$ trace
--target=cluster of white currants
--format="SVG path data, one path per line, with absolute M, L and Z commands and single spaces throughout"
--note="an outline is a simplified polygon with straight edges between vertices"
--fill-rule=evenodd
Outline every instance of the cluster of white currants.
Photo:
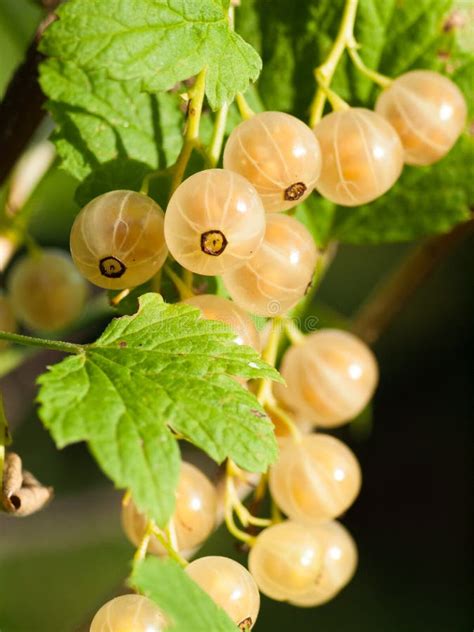
M 376 360 L 365 344 L 348 332 L 326 329 L 307 336 L 301 344 L 291 347 L 283 357 L 281 371 L 287 382 L 287 387 L 279 387 L 276 394 L 295 415 L 300 432 L 296 437 L 276 427 L 280 445 L 279 459 L 269 470 L 269 487 L 273 499 L 289 519 L 264 530 L 257 538 L 249 556 L 249 568 L 261 591 L 269 597 L 302 606 L 318 606 L 335 597 L 353 576 L 357 561 L 357 552 L 354 542 L 343 526 L 333 520 L 346 511 L 358 495 L 361 484 L 361 471 L 357 459 L 350 449 L 338 439 L 322 433 L 304 434 L 316 427 L 334 427 L 348 422 L 368 404 L 376 387 L 378 376 Z
M 194 174 L 183 182 L 172 195 L 165 216 L 159 206 L 145 195 L 129 191 L 113 191 L 91 201 L 77 217 L 70 237 L 73 259 L 85 277 L 103 288 L 122 289 L 144 283 L 162 266 L 168 251 L 185 268 L 201 275 L 221 275 L 232 299 L 245 310 L 261 316 L 275 316 L 287 311 L 301 299 L 311 281 L 318 255 L 311 236 L 304 226 L 292 217 L 273 213 L 289 210 L 304 200 L 314 189 L 333 202 L 349 206 L 370 202 L 387 191 L 399 177 L 404 164 L 430 165 L 447 153 L 461 133 L 466 117 L 466 106 L 462 94 L 449 79 L 431 71 L 413 71 L 399 77 L 379 97 L 375 112 L 361 108 L 349 108 L 325 116 L 313 131 L 298 119 L 280 112 L 263 112 L 239 124 L 230 135 L 224 152 L 223 169 L 211 169 Z
M 290 216 L 264 213 L 272 211 L 284 211 L 294 206 L 312 192 L 320 172 L 321 158 L 318 143 L 310 127 L 288 114 L 268 112 L 256 116 L 238 126 L 230 136 L 224 155 L 224 168 L 201 171 L 186 179 L 171 196 L 165 216 L 157 204 L 145 195 L 128 191 L 112 191 L 93 200 L 78 214 L 71 233 L 71 249 L 73 258 L 83 275 L 98 286 L 114 289 L 122 289 L 143 283 L 156 273 L 165 261 L 168 251 L 186 269 L 202 275 L 222 275 L 226 287 L 236 304 L 246 311 L 264 316 L 275 316 L 293 307 L 302 297 L 311 281 L 318 255 L 311 235 L 301 223 Z
M 253 627 L 259 611 L 259 590 L 271 598 L 304 607 L 321 605 L 334 598 L 351 579 L 357 565 L 357 549 L 348 531 L 335 519 L 345 512 L 356 498 L 361 484 L 361 471 L 356 458 L 349 448 L 333 436 L 318 433 L 279 437 L 281 455 L 269 471 L 269 489 L 274 500 L 288 518 L 263 530 L 251 546 L 248 571 L 240 564 L 226 557 L 212 556 L 195 559 L 185 570 L 243 630 Z M 371 351 L 353 335 L 347 332 L 327 329 L 307 336 L 301 344 L 290 347 L 283 359 L 281 369 L 289 387 L 281 387 L 277 394 L 295 416 L 311 421 L 306 426 L 307 433 L 315 427 L 333 427 L 349 421 L 365 407 L 372 397 L 378 378 L 377 364 Z M 216 490 L 207 478 L 193 465 L 182 463 L 172 521 L 175 543 L 181 554 L 187 557 L 211 534 L 215 526 L 218 498 Z M 201 296 L 189 300 L 198 306 L 204 305 L 204 317 L 226 321 L 235 331 L 237 339 L 255 345 L 258 339 L 251 320 L 227 299 Z M 90 631 L 108 630 L 115 632 L 115 627 L 100 628 L 111 608 L 117 613 L 133 604 L 138 608 L 143 598 L 143 615 L 150 630 L 165 630 L 165 619 L 157 607 L 143 597 L 126 596 L 114 600 L 100 608 Z M 145 532 L 147 521 L 131 500 L 123 508 L 122 520 L 125 532 L 135 546 L 139 545 Z M 155 536 L 149 542 L 149 553 L 166 556 L 166 549 Z
M 302 202 L 314 190 L 337 204 L 350 206 L 368 203 L 386 192 L 397 180 L 405 164 L 430 165 L 448 152 L 463 129 L 467 105 L 455 84 L 435 72 L 416 71 L 400 76 L 380 95 L 374 111 L 352 107 L 326 115 L 313 130 L 289 114 L 265 111 L 236 126 L 225 147 L 223 169 L 209 169 L 188 177 L 173 193 L 165 213 L 149 196 L 131 191 L 112 191 L 94 199 L 80 211 L 72 227 L 70 245 L 74 263 L 85 278 L 102 288 L 121 290 L 137 286 L 152 278 L 164 264 L 169 252 L 186 270 L 203 275 L 221 275 L 231 300 L 211 295 L 198 295 L 185 301 L 201 309 L 203 318 L 224 321 L 235 331 L 236 342 L 260 349 L 260 338 L 248 313 L 268 317 L 284 314 L 298 303 L 310 285 L 319 254 L 307 229 L 295 219 L 282 213 Z M 249 571 L 233 560 L 213 556 L 196 559 L 185 570 L 243 630 L 253 627 L 259 611 L 259 590 L 272 598 L 303 606 L 317 606 L 334 597 L 350 580 L 357 562 L 356 546 L 345 528 L 335 521 L 355 500 L 361 485 L 360 467 L 352 451 L 336 438 L 319 433 L 304 434 L 315 428 L 332 428 L 352 420 L 370 401 L 378 380 L 377 362 L 369 349 L 351 333 L 330 329 L 311 334 L 284 354 L 280 370 L 288 386 L 277 386 L 275 394 L 302 432 L 298 438 L 283 431 L 276 413 L 270 410 L 280 444 L 280 457 L 269 473 L 270 493 L 288 519 L 264 529 L 256 538 L 249 555 Z M 65 326 L 77 316 L 86 297 L 86 285 L 68 257 L 50 250 L 18 260 L 9 276 L 8 297 L 0 296 L 0 328 L 15 329 L 14 315 L 32 329 L 53 330 Z M 183 462 L 172 521 L 176 546 L 187 557 L 210 535 L 215 525 L 218 502 L 216 489 L 196 467 Z M 122 630 L 157 632 L 166 629 L 166 618 L 148 598 L 128 594 L 103 605 L 94 618 L 90 632 L 115 632 Z M 148 523 L 130 500 L 123 510 L 124 529 L 135 546 L 140 543 Z M 149 552 L 159 556 L 167 553 L 157 534 L 150 539 Z
M 374 111 L 363 108 L 350 108 L 332 113 L 324 117 L 314 130 L 323 156 L 322 171 L 316 187 L 323 196 L 336 203 L 345 206 L 354 206 L 371 202 L 389 190 L 400 176 L 404 163 L 418 166 L 431 165 L 440 159 L 451 149 L 461 133 L 465 124 L 467 113 L 465 99 L 456 85 L 447 78 L 435 72 L 423 70 L 407 72 L 397 78 L 379 96 Z
M 112 191 L 92 200 L 77 216 L 71 234 L 71 249 L 74 261 L 82 274 L 94 284 L 107 289 L 123 289 L 137 286 L 149 280 L 163 265 L 168 252 L 187 269 L 203 275 L 221 275 L 232 299 L 244 310 L 262 316 L 275 316 L 287 311 L 297 304 L 310 284 L 318 255 L 311 236 L 304 226 L 292 217 L 274 213 L 289 210 L 304 200 L 314 190 L 335 203 L 351 206 L 370 202 L 386 192 L 397 180 L 405 163 L 412 165 L 429 165 L 443 157 L 452 147 L 462 131 L 466 118 L 466 103 L 457 86 L 445 77 L 432 71 L 416 70 L 398 77 L 380 95 L 374 111 L 361 108 L 350 108 L 329 114 L 312 130 L 299 120 L 287 114 L 276 112 L 260 113 L 238 125 L 230 135 L 224 153 L 224 169 L 211 169 L 194 174 L 180 185 L 171 198 L 166 213 L 148 196 L 131 191 Z M 15 265 L 9 280 L 11 304 L 19 320 L 32 329 L 47 331 L 64 327 L 76 318 L 84 303 L 86 289 L 63 254 L 52 250 L 24 258 Z M 7 308 L 1 303 L 0 320 L 8 324 Z

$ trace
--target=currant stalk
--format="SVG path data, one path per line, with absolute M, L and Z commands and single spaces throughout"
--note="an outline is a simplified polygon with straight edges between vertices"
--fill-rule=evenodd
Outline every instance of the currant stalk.
M 190 91 L 190 97 L 188 105 L 188 113 L 186 130 L 184 136 L 184 142 L 181 151 L 173 168 L 173 174 L 171 186 L 171 192 L 174 192 L 183 180 L 185 172 L 193 151 L 199 143 L 199 135 L 201 116 L 205 93 L 206 77 L 206 69 L 204 68 L 197 76 L 194 84 Z
M 344 11 L 338 33 L 329 54 L 324 63 L 314 70 L 314 74 L 318 83 L 318 87 L 310 108 L 310 127 L 314 127 L 321 119 L 326 101 L 327 95 L 325 89 L 329 88 L 333 77 L 340 60 L 349 43 L 353 44 L 354 40 L 353 34 L 358 4 L 358 0 L 346 0 Z

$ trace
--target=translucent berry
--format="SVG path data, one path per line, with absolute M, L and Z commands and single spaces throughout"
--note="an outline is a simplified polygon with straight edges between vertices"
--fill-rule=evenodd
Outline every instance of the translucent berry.
M 12 307 L 10 301 L 4 293 L 0 290 L 0 331 L 12 333 L 16 331 L 16 322 Z M 6 347 L 9 344 L 5 341 L 1 340 L 0 343 L 0 350 Z
M 263 238 L 265 227 L 265 213 L 260 199 L 254 187 L 240 175 L 224 169 L 211 169 L 196 173 L 184 181 L 177 189 L 170 200 L 165 217 L 165 230 L 166 242 L 174 258 L 185 268 L 199 274 L 208 275 L 217 275 L 242 265 L 255 254 Z
M 237 126 L 230 135 L 224 151 L 224 167 L 240 174 L 255 186 L 267 212 L 288 210 L 301 202 L 313 191 L 321 169 L 321 154 L 319 146 L 310 128 L 298 119 L 288 114 L 280 112 L 265 112 L 256 115 Z
M 8 278 L 8 289 L 11 305 L 17 318 L 29 328 L 46 332 L 60 329 L 72 323 L 80 314 L 87 296 L 87 287 L 85 281 L 77 271 L 68 255 L 60 250 L 48 249 L 33 255 L 25 255 L 15 263 Z
M 299 442 L 290 437 L 280 442 L 280 452 L 278 461 L 270 468 L 269 481 L 271 494 L 278 506 L 293 520 L 304 524 L 313 525 L 339 516 L 350 507 L 359 492 L 361 484 L 361 473 L 359 464 L 352 451 L 342 442 L 331 436 L 317 433 L 302 437 Z
M 90 632 L 163 632 L 166 628 L 166 619 L 156 604 L 149 599 L 140 595 L 130 594 L 117 597 L 103 605 L 96 614 L 93 620 L 90 628 Z
M 404 74 L 397 78 L 379 97 L 376 104 L 376 112 L 390 122 L 400 136 L 405 152 L 405 163 L 413 165 L 430 165 L 442 158 L 452 147 L 460 135 L 466 122 L 467 110 L 465 99 L 458 87 L 449 79 L 435 72 L 426 70 L 416 70 Z
M 304 525 L 289 521 L 285 521 L 267 528 L 258 535 L 249 555 L 249 569 L 261 592 L 273 599 L 280 601 L 287 601 L 307 592 L 315 583 L 321 571 L 322 561 L 322 547 L 313 531 Z
M 197 307 L 202 310 L 202 316 L 206 319 L 220 321 L 224 322 L 232 328 L 236 335 L 235 341 L 239 344 L 251 346 L 260 352 L 260 338 L 254 323 L 245 311 L 233 302 L 222 297 L 208 294 L 203 295 L 197 295 L 184 301 L 184 303 Z
M 83 275 L 91 282 L 100 287 L 108 289 L 123 289 L 137 286 L 149 280 L 162 266 L 167 256 L 167 250 L 164 238 L 164 219 L 163 212 L 159 205 L 146 195 L 132 191 L 116 190 L 99 196 L 87 204 L 78 214 L 71 230 L 70 243 L 71 251 L 75 264 Z
M 207 556 L 192 561 L 185 569 L 188 574 L 228 615 L 243 630 L 253 627 L 257 618 L 260 606 L 260 595 L 254 580 L 245 567 L 233 560 L 222 556 Z
M 206 540 L 215 527 L 217 507 L 217 493 L 215 488 L 204 474 L 196 467 L 186 462 L 182 462 L 179 482 L 176 494 L 176 507 L 172 518 L 179 550 L 184 553 L 193 549 Z M 138 546 L 146 529 L 147 519 L 138 510 L 131 499 L 122 509 L 122 521 L 125 533 L 134 545 Z M 166 553 L 164 546 L 153 536 L 149 544 L 149 552 L 160 556 Z
M 291 600 L 293 604 L 302 607 L 312 607 L 324 604 L 336 596 L 344 586 L 348 584 L 354 574 L 357 564 L 357 549 L 353 539 L 347 530 L 339 522 L 333 521 L 313 527 L 313 532 L 323 547 L 323 557 L 322 570 L 315 583 L 307 592 Z
M 399 177 L 403 167 L 403 147 L 395 129 L 380 115 L 364 108 L 352 108 L 342 111 L 334 112 L 324 117 L 314 129 L 315 134 L 320 144 L 323 159 L 321 174 L 316 187 L 321 195 L 333 202 L 345 206 L 355 206 L 367 203 L 379 197 L 391 188 Z
M 267 216 L 267 223 L 264 240 L 258 251 L 244 266 L 223 275 L 224 284 L 232 298 L 240 307 L 251 313 L 263 316 L 277 316 L 287 311 L 297 304 L 306 292 L 311 282 L 317 259 L 317 253 L 312 236 L 302 224 L 295 219 L 286 215 L 275 214 Z
M 285 353 L 279 370 L 286 381 L 287 386 L 276 385 L 275 390 L 278 396 L 288 407 L 305 415 L 320 427 L 334 427 L 348 422 L 360 413 L 371 399 L 378 381 L 378 371 L 377 362 L 372 352 L 359 338 L 344 330 L 326 329 L 308 335 L 301 345 L 293 346 Z

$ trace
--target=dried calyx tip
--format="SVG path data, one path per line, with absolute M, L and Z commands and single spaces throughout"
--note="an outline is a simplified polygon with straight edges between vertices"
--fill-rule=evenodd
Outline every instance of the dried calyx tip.
M 307 189 L 306 185 L 302 182 L 298 182 L 291 185 L 285 190 L 284 195 L 284 199 L 288 201 L 295 201 L 300 199 L 305 193 Z
M 228 242 L 224 234 L 219 230 L 210 230 L 201 234 L 201 248 L 202 252 L 212 256 L 218 256 L 223 253 L 228 243 Z
M 102 275 L 108 278 L 120 278 L 125 273 L 127 268 L 123 262 L 113 256 L 109 256 L 101 259 L 99 263 L 99 268 Z

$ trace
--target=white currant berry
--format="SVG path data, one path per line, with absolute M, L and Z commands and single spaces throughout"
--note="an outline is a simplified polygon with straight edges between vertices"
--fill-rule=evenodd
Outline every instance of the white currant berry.
M 258 535 L 249 555 L 249 569 L 261 592 L 273 599 L 280 601 L 287 601 L 306 593 L 315 583 L 321 571 L 322 561 L 322 547 L 312 530 L 305 526 L 291 521 L 286 521 L 267 528 Z
M 183 552 L 188 552 L 203 542 L 212 532 L 216 524 L 217 501 L 217 493 L 215 488 L 204 474 L 197 468 L 189 463 L 182 462 L 179 481 L 176 493 L 176 506 L 172 518 L 179 550 Z M 145 531 L 147 523 L 146 517 L 139 512 L 131 499 L 122 509 L 122 522 L 124 530 L 130 540 L 135 546 L 139 545 Z M 156 538 L 151 537 L 148 552 L 161 556 L 166 554 L 166 550 Z
M 316 581 L 306 592 L 291 600 L 292 604 L 302 607 L 312 607 L 321 605 L 334 598 L 349 582 L 353 576 L 357 566 L 357 549 L 354 541 L 350 534 L 339 522 L 331 521 L 314 527 L 313 532 L 323 547 L 323 556 L 322 569 Z
M 264 240 L 257 253 L 244 266 L 223 275 L 224 284 L 235 303 L 248 312 L 262 316 L 276 316 L 286 312 L 298 303 L 309 287 L 315 268 L 318 254 L 312 236 L 304 226 L 294 218 L 280 214 L 267 215 L 267 223 Z
M 465 99 L 458 87 L 449 79 L 436 72 L 425 70 L 416 70 L 404 74 L 395 79 L 388 88 L 381 93 L 376 104 L 376 112 L 388 120 L 400 136 L 405 152 L 405 163 L 413 165 L 430 165 L 442 158 L 452 147 L 460 135 L 466 122 L 467 108 Z
M 234 560 L 220 556 L 208 556 L 194 560 L 186 567 L 185 571 L 228 615 L 242 630 L 252 628 L 257 618 L 260 606 L 260 596 L 256 583 L 246 568 Z
M 323 159 L 321 173 L 316 188 L 321 195 L 333 202 L 345 206 L 357 206 L 374 200 L 389 190 L 400 176 L 403 166 L 403 147 L 395 129 L 379 114 L 363 108 L 350 108 L 346 110 L 331 113 L 323 118 L 313 130 L 320 144 Z
M 99 287 L 110 289 L 123 289 L 137 286 L 149 280 L 162 266 L 167 256 L 167 249 L 164 238 L 164 218 L 162 208 L 149 197 L 143 194 L 126 190 L 116 190 L 96 197 L 83 208 L 76 218 L 71 231 L 70 242 L 72 256 L 76 265 L 85 278 Z
M 267 212 L 282 211 L 288 210 L 301 202 L 313 191 L 321 169 L 321 154 L 319 145 L 310 128 L 297 118 L 282 112 L 262 112 L 239 124 L 232 132 L 227 142 L 224 153 L 224 167 L 239 173 L 255 186 Z
M 102 606 L 96 614 L 93 620 L 90 628 L 90 632 L 164 632 L 166 628 L 166 621 L 165 617 L 157 605 L 149 599 L 140 595 L 131 594 L 119 596 L 113 599 Z
M 185 303 L 197 307 L 201 310 L 203 318 L 210 320 L 220 321 L 230 326 L 237 336 L 235 340 L 237 344 L 250 346 L 260 352 L 260 338 L 254 323 L 247 313 L 232 301 L 215 295 L 205 294 L 195 296 L 182 301 Z
M 165 230 L 166 242 L 173 257 L 185 268 L 201 275 L 217 275 L 243 265 L 258 250 L 263 238 L 265 227 L 265 213 L 260 199 L 254 187 L 239 174 L 223 169 L 212 169 L 199 172 L 186 179 L 176 190 L 170 199 L 165 218 Z
M 300 442 L 290 438 L 280 441 L 280 452 L 278 460 L 269 470 L 269 485 L 273 499 L 290 519 L 304 524 L 313 525 L 337 517 L 349 508 L 359 493 L 361 482 L 361 473 L 359 464 L 353 452 L 342 442 L 331 436 L 318 433 L 301 437 Z
M 289 408 L 299 412 L 321 427 L 334 427 L 350 421 L 362 411 L 371 399 L 378 381 L 378 371 L 377 362 L 372 352 L 359 338 L 344 330 L 326 329 L 308 335 L 302 344 L 290 347 L 283 357 L 280 371 L 286 382 L 286 386 L 276 384 L 275 389 L 276 394 Z
M 64 252 L 54 249 L 46 249 L 32 255 L 26 255 L 15 262 L 9 275 L 7 282 L 10 302 L 16 317 L 30 329 L 44 331 L 54 331 L 65 327 L 73 322 L 80 314 L 87 296 L 87 288 L 86 283 L 73 264 L 70 257 Z

